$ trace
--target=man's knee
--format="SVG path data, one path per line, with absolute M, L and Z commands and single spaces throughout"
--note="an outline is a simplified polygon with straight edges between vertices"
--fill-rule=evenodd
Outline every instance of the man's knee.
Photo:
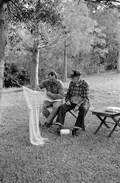
M 50 113 L 48 109 L 47 110 L 48 106 L 46 102 L 45 101 L 42 107 L 42 114 L 47 118 L 48 117 Z
M 53 104 L 53 109 L 58 109 L 62 104 L 62 102 L 58 102 Z
M 43 115 L 45 112 L 46 114 L 47 108 L 47 107 L 43 105 L 42 110 Z
M 82 116 L 85 117 L 88 111 L 89 110 L 85 108 L 81 108 L 83 109 L 79 110 L 79 114 L 82 118 Z

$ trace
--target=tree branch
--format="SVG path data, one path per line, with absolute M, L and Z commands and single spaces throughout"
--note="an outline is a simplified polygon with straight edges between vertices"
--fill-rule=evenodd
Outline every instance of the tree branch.
M 33 50 L 33 48 L 28 46 L 22 39 L 19 35 L 20 40 L 21 40 L 23 45 L 27 51 L 32 52 Z

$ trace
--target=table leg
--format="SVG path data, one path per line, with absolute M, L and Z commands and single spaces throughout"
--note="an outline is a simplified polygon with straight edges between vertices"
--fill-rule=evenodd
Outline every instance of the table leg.
M 112 118 L 115 123 L 115 124 L 108 137 L 111 137 L 112 134 L 118 125 L 120 127 L 119 121 L 120 123 L 120 117 L 117 121 L 117 119 L 114 118 L 116 117 L 112 117 Z
M 102 125 L 103 124 L 108 128 L 110 128 L 106 122 L 105 121 L 107 117 L 105 117 L 102 119 L 98 114 L 97 117 L 102 121 Z
M 110 128 L 105 122 L 105 121 L 107 117 L 104 117 L 103 119 L 98 115 L 96 115 L 101 121 L 100 125 L 98 127 L 94 133 L 95 135 L 97 133 L 103 124 L 108 128 Z

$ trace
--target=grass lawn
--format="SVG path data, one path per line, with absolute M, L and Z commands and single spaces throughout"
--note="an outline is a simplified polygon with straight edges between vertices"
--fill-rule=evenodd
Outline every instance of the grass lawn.
M 89 112 L 88 113 L 85 120 L 86 125 L 89 124 L 89 125 L 85 132 L 81 131 L 77 137 L 73 137 L 69 135 L 59 137 L 54 132 L 53 128 L 41 130 L 42 137 L 46 137 L 50 140 L 42 146 L 34 146 L 30 144 L 29 137 L 29 117 L 27 105 L 22 91 L 14 91 L 14 89 L 4 89 L 2 100 L 2 123 L 0 126 L 0 182 L 5 183 L 120 183 L 120 129 L 119 129 L 113 133 L 111 138 L 107 138 L 110 130 L 103 126 L 95 136 L 94 133 L 99 124 L 99 120 Z M 97 108 L 105 106 L 120 106 L 120 75 L 114 72 L 97 75 L 84 77 L 89 82 L 90 86 L 95 92 L 95 96 L 94 100 L 91 100 L 91 105 Z M 72 127 L 76 120 L 69 114 L 67 113 L 65 127 Z M 68 82 L 64 84 L 67 86 Z

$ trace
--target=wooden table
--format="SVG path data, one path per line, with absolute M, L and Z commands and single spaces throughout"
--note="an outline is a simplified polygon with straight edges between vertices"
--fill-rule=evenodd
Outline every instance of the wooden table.
M 105 108 L 95 109 L 91 111 L 93 115 L 95 115 L 99 118 L 101 122 L 100 124 L 94 133 L 95 134 L 99 131 L 102 126 L 103 125 L 107 127 L 107 128 L 111 128 L 110 127 L 107 123 L 109 123 L 105 120 L 108 118 L 111 118 L 112 119 L 113 127 L 109 135 L 107 136 L 110 137 L 111 137 L 112 134 L 115 130 L 118 125 L 120 128 L 120 112 L 110 112 L 106 111 L 106 108 L 104 107 Z

